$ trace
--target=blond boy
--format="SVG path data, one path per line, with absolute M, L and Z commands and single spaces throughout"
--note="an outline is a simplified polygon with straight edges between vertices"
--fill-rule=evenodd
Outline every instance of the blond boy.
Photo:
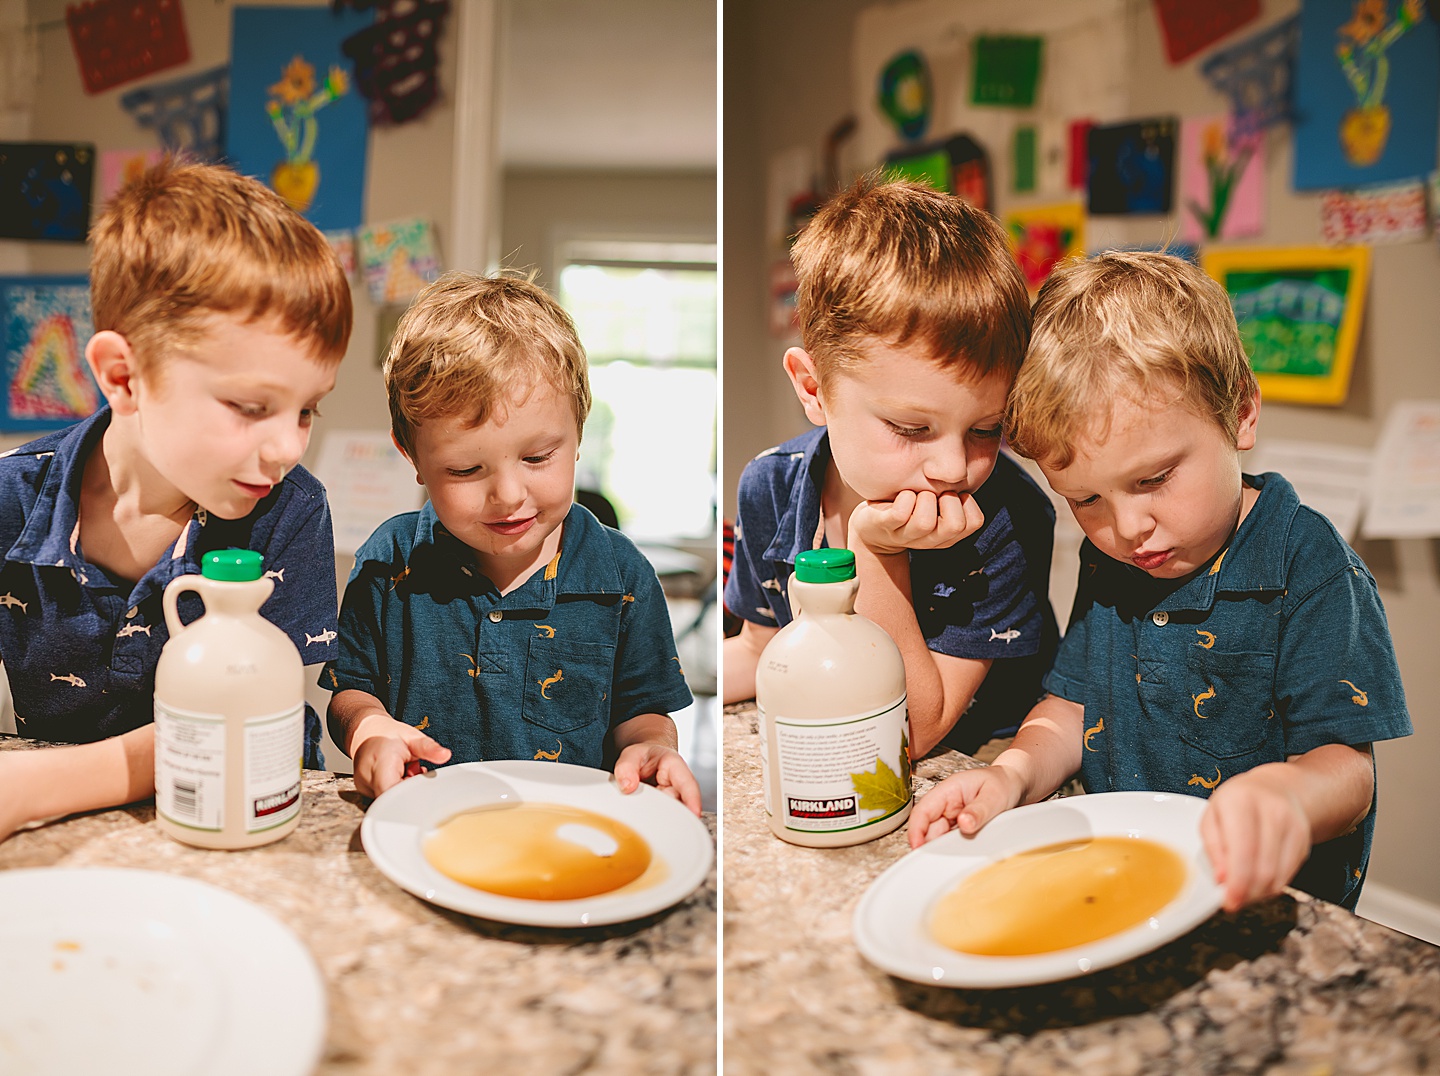
M 1353 909 L 1363 881 L 1374 822 L 1373 742 L 1412 731 L 1387 624 L 1372 575 L 1325 518 L 1302 504 L 1280 474 L 1242 475 L 1239 453 L 1255 445 L 1260 400 L 1226 292 L 1197 268 L 1177 258 L 1147 253 L 1114 253 L 1057 269 L 1039 293 L 1033 341 L 1009 406 L 1006 427 L 1017 450 L 1037 461 L 1053 489 L 1066 498 L 1086 536 L 1071 623 L 1045 685 L 1050 694 L 1028 715 L 1013 745 L 987 769 L 948 779 L 917 803 L 909 825 L 912 846 L 955 828 L 973 834 L 1000 810 L 1046 797 L 1077 770 L 1088 792 L 1145 789 L 1209 797 L 1201 831 L 1228 909 L 1271 895 L 1288 883 Z
M 323 663 L 333 648 L 336 605 L 331 524 L 322 486 L 297 465 L 307 446 L 318 401 L 332 389 L 351 326 L 350 288 L 324 236 L 260 183 L 219 167 L 166 161 L 114 197 L 92 230 L 91 292 L 95 332 L 84 353 L 106 404 L 90 418 L 0 458 L 0 590 L 0 652 L 15 700 L 17 728 L 25 736 L 82 745 L 0 757 L 0 839 L 30 820 L 129 802 L 153 794 L 153 678 L 160 650 L 168 637 L 160 598 L 168 581 L 198 569 L 204 553 L 233 546 L 260 551 L 276 586 L 261 612 L 288 633 L 308 663 Z M 307 709 L 306 763 L 320 766 L 318 717 Z M 184 620 L 199 614 L 198 602 L 181 601 Z
M 1002 229 L 990 215 L 925 186 L 866 177 L 828 202 L 799 236 L 793 251 L 802 343 L 785 352 L 784 367 L 806 416 L 819 428 L 759 455 L 741 474 L 734 562 L 725 592 L 727 610 L 744 620 L 739 634 L 724 645 L 724 695 L 727 702 L 754 695 L 756 662 L 767 641 L 793 617 L 785 590 L 797 553 L 823 545 L 854 550 L 860 587 L 856 609 L 885 628 L 902 650 L 906 671 L 912 754 L 920 758 L 941 740 L 968 751 L 1019 719 L 1036 699 L 1058 635 L 1047 597 L 1054 514 L 1044 493 L 999 449 L 1005 398 L 1023 357 L 1030 330 L 1029 299 Z
M 653 569 L 629 540 L 572 502 L 579 443 L 591 400 L 585 356 L 569 317 L 544 290 L 524 279 L 454 273 L 424 291 L 399 322 L 384 368 L 395 440 L 430 497 L 423 509 L 389 519 L 361 548 L 342 604 L 340 649 L 323 682 L 335 691 L 328 714 L 332 735 L 354 759 L 357 788 L 374 796 L 430 763 L 520 758 L 598 766 L 613 759 L 615 778 L 626 792 L 648 780 L 699 812 L 699 787 L 678 751 L 671 713 L 692 702 L 674 646 L 665 600 Z

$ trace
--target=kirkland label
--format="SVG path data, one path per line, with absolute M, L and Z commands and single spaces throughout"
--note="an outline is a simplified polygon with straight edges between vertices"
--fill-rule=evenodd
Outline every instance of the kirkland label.
M 300 810 L 301 778 L 303 764 L 304 710 L 303 704 L 283 714 L 247 720 L 245 729 L 246 795 L 246 827 L 249 834 L 269 829 L 283 824 L 296 816 Z
M 774 751 L 762 753 L 762 768 L 778 767 L 778 803 L 769 802 L 771 780 L 765 780 L 767 814 L 780 813 L 785 828 L 801 832 L 822 833 L 856 829 L 873 824 L 900 812 L 911 800 L 906 701 L 903 696 L 886 710 L 823 721 L 788 719 L 782 715 L 761 715 L 762 729 L 767 722 L 774 730 Z

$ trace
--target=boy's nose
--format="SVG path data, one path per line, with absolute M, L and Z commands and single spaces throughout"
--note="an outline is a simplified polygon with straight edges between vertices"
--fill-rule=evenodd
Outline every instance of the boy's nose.
M 1148 537 L 1153 530 L 1154 525 L 1153 516 L 1141 505 L 1134 502 L 1124 502 L 1112 508 L 1112 520 L 1117 537 L 1126 543 L 1138 544 Z
M 278 423 L 262 446 L 260 454 L 262 464 L 267 470 L 278 467 L 283 475 L 295 466 L 303 456 L 307 447 L 310 433 L 309 427 L 284 422 Z
M 525 499 L 525 486 L 513 469 L 501 467 L 497 470 L 488 490 L 488 500 L 499 509 L 511 509 L 520 506 Z
M 962 441 L 958 444 L 937 445 L 927 458 L 924 467 L 925 478 L 934 486 L 950 488 L 967 487 L 968 462 Z

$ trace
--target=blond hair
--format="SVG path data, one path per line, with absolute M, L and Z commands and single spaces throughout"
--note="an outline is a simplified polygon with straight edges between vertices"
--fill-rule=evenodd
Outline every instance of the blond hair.
M 240 314 L 249 322 L 272 316 L 322 364 L 338 363 L 345 353 L 352 324 L 351 289 L 336 255 L 324 235 L 260 182 L 218 165 L 182 164 L 168 158 L 147 171 L 115 195 L 92 228 L 91 294 L 94 329 L 114 331 L 127 338 L 140 373 L 155 376 L 164 357 L 198 343 L 212 314 Z
M 1023 455 L 1063 469 L 1073 463 L 1079 438 L 1107 436 L 1113 401 L 1121 395 L 1138 401 L 1159 392 L 1171 392 L 1198 415 L 1213 419 L 1234 443 L 1241 417 L 1257 388 L 1227 292 L 1197 266 L 1178 257 L 1154 252 L 1114 252 L 1061 264 L 1038 292 L 1031 345 L 1008 402 L 1005 427 L 1010 446 Z
M 822 382 L 829 372 L 849 370 L 864 362 L 864 346 L 875 339 L 897 347 L 918 340 L 942 366 L 967 365 L 981 377 L 999 371 L 1012 378 L 1023 360 L 1030 329 L 1029 296 L 1004 231 L 994 217 L 959 198 L 914 182 L 885 182 L 872 173 L 827 201 L 797 238 L 792 253 L 798 284 L 796 302 L 803 346 L 810 353 Z
M 395 438 L 413 456 L 415 431 L 425 420 L 461 414 L 471 425 L 483 424 L 497 408 L 503 410 L 538 384 L 547 384 L 573 400 L 577 425 L 581 432 L 591 404 L 586 356 L 570 317 L 548 293 L 527 277 L 509 272 L 491 276 L 452 271 L 424 290 L 401 318 L 382 366 Z

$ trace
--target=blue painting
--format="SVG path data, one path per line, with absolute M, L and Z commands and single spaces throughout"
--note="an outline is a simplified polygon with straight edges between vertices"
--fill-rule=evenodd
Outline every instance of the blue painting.
M 0 277 L 0 350 L 4 359 L 4 390 L 0 397 L 0 431 L 39 432 L 63 428 L 95 412 L 102 400 L 84 357 L 84 349 L 93 333 L 88 278 L 84 276 L 59 276 L 51 277 Z
M 323 231 L 353 229 L 362 223 L 368 121 L 366 100 L 352 86 L 350 63 L 341 50 L 344 39 L 371 24 L 375 13 L 305 7 L 237 7 L 233 14 L 231 76 L 226 155 L 237 171 L 260 178 Z
M 1440 33 L 1423 0 L 1305 0 L 1300 15 L 1300 41 L 1295 80 L 1294 187 L 1298 190 L 1325 189 L 1392 182 L 1423 177 L 1435 169 L 1440 118 Z

